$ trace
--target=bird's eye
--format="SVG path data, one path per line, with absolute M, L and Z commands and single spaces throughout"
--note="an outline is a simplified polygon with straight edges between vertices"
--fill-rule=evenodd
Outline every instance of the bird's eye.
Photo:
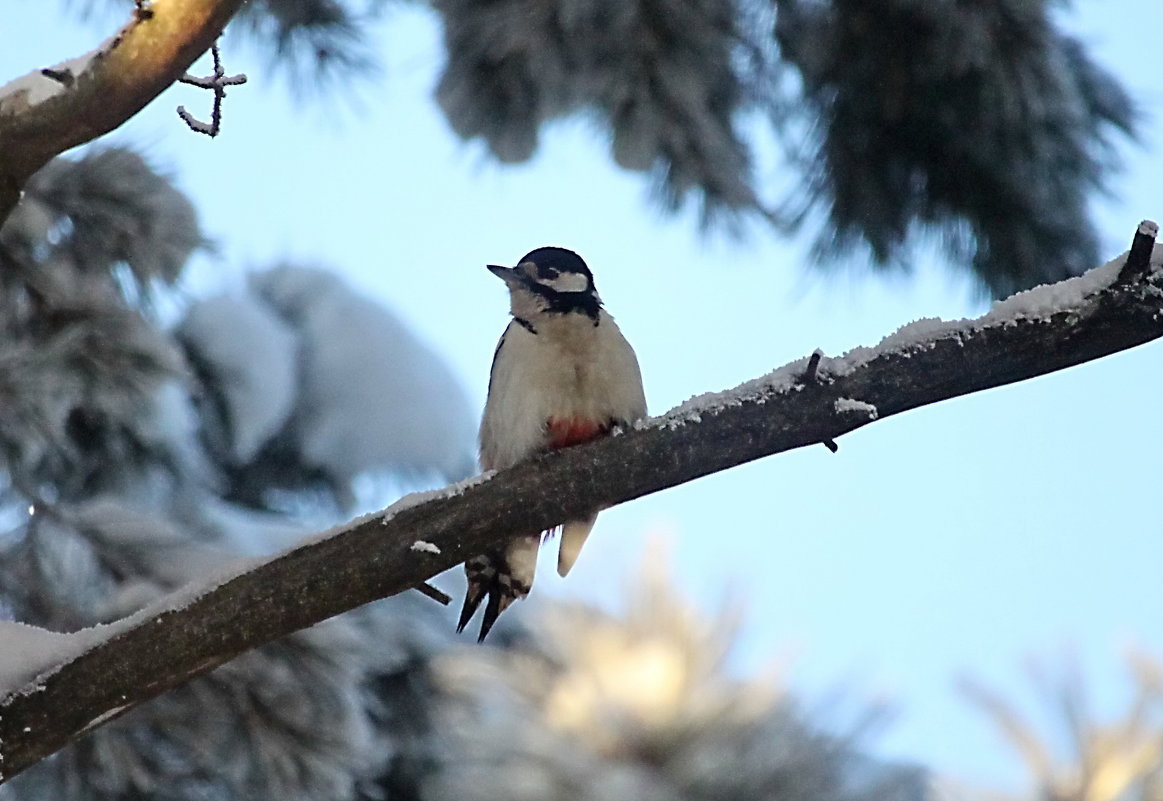
M 559 276 L 559 271 L 554 267 L 538 267 L 539 277 L 546 280 L 553 280 Z

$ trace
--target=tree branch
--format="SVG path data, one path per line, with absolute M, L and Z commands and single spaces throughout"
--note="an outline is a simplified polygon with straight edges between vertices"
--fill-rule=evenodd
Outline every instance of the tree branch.
M 1163 248 L 1151 249 L 1153 229 L 1140 225 L 1129 266 L 1125 257 L 1075 279 L 1009 298 L 979 320 L 945 323 L 924 320 L 901 329 L 874 348 L 859 348 L 839 358 L 805 358 L 729 392 L 703 396 L 617 436 L 555 452 L 440 492 L 411 496 L 382 513 L 361 518 L 215 585 L 183 593 L 108 628 L 112 636 L 0 702 L 0 764 L 6 779 L 124 711 L 257 646 L 360 605 L 406 590 L 519 531 L 533 531 L 770 454 L 832 440 L 857 428 L 919 406 L 1033 377 L 1133 347 L 1163 336 Z
M 1 226 L 13 209 L 27 180 L 53 157 L 119 127 L 183 74 L 212 44 L 245 0 L 157 0 L 137 3 L 130 21 L 112 38 L 93 51 L 50 69 L 39 70 L 0 88 L 0 221 Z

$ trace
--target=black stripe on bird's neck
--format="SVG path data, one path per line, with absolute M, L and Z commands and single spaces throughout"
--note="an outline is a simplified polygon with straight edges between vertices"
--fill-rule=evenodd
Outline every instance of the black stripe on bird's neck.
M 532 324 L 527 320 L 523 318 L 519 317 L 514 317 L 514 321 L 535 336 L 538 333 Z
M 546 312 L 558 314 L 581 313 L 591 318 L 597 324 L 601 305 L 596 295 L 591 292 L 577 293 L 560 293 L 550 290 L 539 293 L 545 298 L 547 305 Z

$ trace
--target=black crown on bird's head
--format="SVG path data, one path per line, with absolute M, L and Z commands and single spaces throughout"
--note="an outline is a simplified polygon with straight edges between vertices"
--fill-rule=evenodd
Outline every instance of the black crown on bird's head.
M 497 265 L 488 265 L 488 269 L 503 279 L 512 291 L 528 291 L 542 298 L 549 313 L 561 313 L 580 312 L 597 320 L 601 302 L 595 287 L 592 273 L 584 261 L 576 252 L 560 247 L 541 247 L 530 252 L 520 259 L 516 267 L 510 268 Z
M 573 273 L 586 276 L 592 284 L 592 273 L 585 261 L 574 251 L 559 247 L 548 246 L 536 249 L 528 253 L 520 259 L 519 264 L 530 263 L 536 264 L 540 271 L 556 270 L 560 273 Z

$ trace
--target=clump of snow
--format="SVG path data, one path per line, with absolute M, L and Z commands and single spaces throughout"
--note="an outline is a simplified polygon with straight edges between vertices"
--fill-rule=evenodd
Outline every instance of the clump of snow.
M 374 518 L 382 514 L 381 525 L 387 525 L 396 515 L 405 510 L 442 497 L 451 497 L 445 493 L 448 488 L 413 492 L 400 498 L 381 512 L 373 513 L 366 517 Z M 358 518 L 352 524 L 357 524 L 363 518 Z
M 836 400 L 834 404 L 834 408 L 837 413 L 857 412 L 865 414 L 869 419 L 873 420 L 877 419 L 879 412 L 877 407 L 873 404 L 855 399 L 844 397 Z
M 882 339 L 875 350 L 880 352 L 893 351 L 902 351 L 915 348 L 920 344 L 928 342 L 941 336 L 949 331 L 951 326 L 958 327 L 966 321 L 964 319 L 950 322 L 937 318 L 922 318 L 903 326 Z
M 337 533 L 357 525 L 366 520 L 373 519 L 382 515 L 381 525 L 387 525 L 391 519 L 404 510 L 437 499 L 456 497 L 462 494 L 470 488 L 490 480 L 495 476 L 497 471 L 490 470 L 439 489 L 409 493 L 398 500 L 382 511 L 369 514 L 336 528 L 332 533 Z
M 989 312 L 979 318 L 945 321 L 935 318 L 922 319 L 904 326 L 886 337 L 875 347 L 856 347 L 842 356 L 827 360 L 826 369 L 829 375 L 845 375 L 876 357 L 889 353 L 896 353 L 907 357 L 910 353 L 933 347 L 938 340 L 963 337 L 981 329 L 1016 325 L 1018 321 L 1042 320 L 1064 311 L 1080 308 L 1086 298 L 1110 286 L 1117 278 L 1126 258 L 1125 254 L 1082 275 L 1053 284 L 1039 286 L 993 303 Z
M 636 429 L 659 427 L 672 430 L 689 423 L 698 423 L 704 413 L 714 413 L 724 408 L 739 406 L 746 402 L 763 402 L 767 398 L 795 388 L 808 363 L 808 356 L 781 367 L 759 378 L 751 380 L 727 391 L 706 393 L 693 397 L 659 417 L 645 419 L 635 424 Z
M 1082 275 L 1052 284 L 1039 286 L 994 303 L 989 313 L 976 322 L 978 327 L 1000 324 L 1011 324 L 1020 319 L 1045 319 L 1060 311 L 1079 306 L 1086 297 L 1108 287 L 1117 279 L 1119 272 L 1126 261 L 1126 253 L 1100 267 L 1088 271 Z
M 101 625 L 71 633 L 56 632 L 14 621 L 0 621 L 0 694 L 7 694 L 24 687 L 54 668 L 75 658 L 109 635 L 110 626 Z
M 6 106 L 15 110 L 36 106 L 62 92 L 65 87 L 62 83 L 46 76 L 38 70 L 29 73 L 6 84 L 0 88 L 0 110 L 7 110 Z
M 475 423 L 463 388 L 444 362 L 389 310 L 356 292 L 335 275 L 319 269 L 286 266 L 251 276 L 250 288 L 298 334 L 300 363 L 299 401 L 292 423 L 303 456 L 341 482 L 368 471 L 385 470 L 420 473 L 433 470 L 446 477 L 461 477 L 474 472 Z
M 158 388 L 148 412 L 140 418 L 137 428 L 138 436 L 151 445 L 155 452 L 167 452 L 176 463 L 203 477 L 207 482 L 212 481 L 212 471 L 205 454 L 198 443 L 199 418 L 186 383 L 175 379 L 167 381 Z
M 113 41 L 111 37 L 95 49 L 84 54 L 58 64 L 47 70 L 35 70 L 0 87 L 0 111 L 19 111 L 38 105 L 62 92 L 71 85 L 75 78 L 84 72 L 92 61 L 105 53 L 107 46 Z M 62 76 L 61 78 L 50 77 L 50 74 Z
M 299 378 L 299 342 L 294 332 L 270 307 L 251 295 L 236 296 L 225 295 L 194 303 L 176 331 L 204 369 L 214 374 L 216 387 L 221 388 L 228 418 L 226 422 L 231 455 L 240 465 L 251 461 L 264 443 L 281 429 L 290 417 L 295 404 Z
M 441 552 L 440 548 L 434 544 L 423 540 L 416 540 L 410 547 L 410 551 L 429 553 L 439 555 Z

